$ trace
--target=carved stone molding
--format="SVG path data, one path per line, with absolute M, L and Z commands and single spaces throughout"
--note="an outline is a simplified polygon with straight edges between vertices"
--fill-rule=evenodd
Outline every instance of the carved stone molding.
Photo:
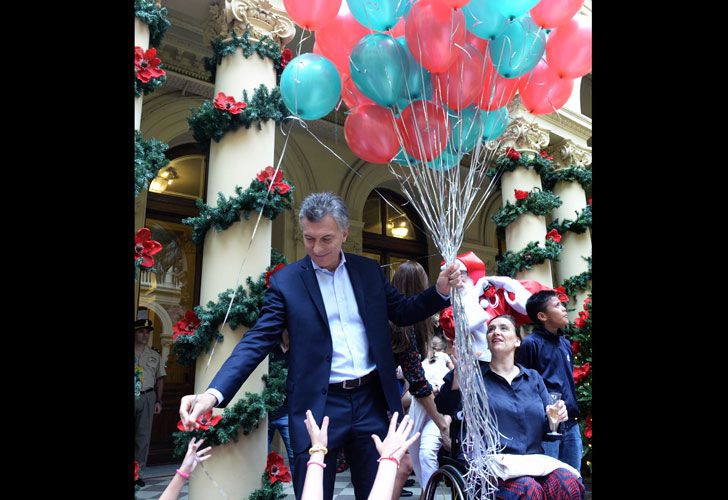
M 587 149 L 577 145 L 573 141 L 566 139 L 561 142 L 553 145 L 552 153 L 557 164 L 564 167 L 573 165 L 584 167 L 592 164 L 592 155 L 591 148 Z
M 224 6 L 218 4 L 210 6 L 210 20 L 204 32 L 205 41 L 209 41 L 220 36 L 226 41 L 231 39 L 229 35 L 231 30 L 238 36 L 242 36 L 244 32 L 248 31 L 251 40 L 257 41 L 268 35 L 283 47 L 292 40 L 296 32 L 295 24 L 287 17 L 286 12 L 273 6 L 269 0 L 224 0 Z
M 541 152 L 549 143 L 549 131 L 540 127 L 536 123 L 530 122 L 522 117 L 517 117 L 509 124 L 500 141 L 500 149 L 504 149 L 512 147 L 520 151 L 527 150 L 525 151 Z

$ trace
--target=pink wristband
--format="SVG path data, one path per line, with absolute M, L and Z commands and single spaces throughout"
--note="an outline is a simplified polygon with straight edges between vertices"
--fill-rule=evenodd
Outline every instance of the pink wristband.
M 176 471 L 177 475 L 178 474 L 184 478 L 187 479 L 189 478 L 189 474 L 182 471 L 178 469 Z
M 310 460 L 307 462 L 307 466 L 313 464 L 318 465 L 322 467 L 322 469 L 325 469 L 327 464 L 312 460 Z
M 377 461 L 377 462 L 381 462 L 383 460 L 389 460 L 395 462 L 398 469 L 400 466 L 400 461 L 395 458 L 395 457 L 390 456 L 388 457 L 380 457 Z

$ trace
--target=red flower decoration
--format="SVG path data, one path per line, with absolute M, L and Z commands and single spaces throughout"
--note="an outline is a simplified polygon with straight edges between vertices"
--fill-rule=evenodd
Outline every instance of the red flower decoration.
M 592 205 L 592 197 L 591 197 L 587 199 L 587 205 Z
M 256 176 L 259 181 L 265 183 L 268 187 L 272 186 L 278 194 L 283 195 L 289 192 L 291 188 L 287 183 L 283 181 L 283 173 L 280 168 L 274 177 L 275 169 L 271 166 L 269 166 L 256 175 Z
M 293 58 L 293 54 L 291 50 L 289 48 L 285 48 L 281 53 L 281 69 L 284 69 L 291 60 Z
M 217 96 L 214 101 L 214 106 L 219 109 L 228 111 L 229 113 L 237 115 L 244 109 L 247 107 L 247 103 L 243 102 L 237 102 L 234 97 L 225 95 L 223 92 L 219 92 Z
M 529 194 L 528 191 L 514 189 L 515 196 L 516 200 L 521 200 L 527 198 Z
M 186 313 L 183 319 L 182 319 L 173 325 L 173 341 L 177 339 L 178 336 L 183 335 L 192 335 L 201 322 L 201 320 L 197 317 L 193 311 L 189 310 Z
M 506 156 L 510 159 L 516 161 L 520 160 L 520 153 L 516 150 L 513 148 L 509 147 L 506 151 Z
M 283 263 L 279 263 L 270 271 L 266 272 L 265 277 L 265 281 L 266 287 L 267 289 L 270 285 L 270 277 L 285 266 L 285 264 Z
M 568 302 L 570 298 L 566 295 L 565 291 L 565 287 L 563 285 L 558 287 L 553 291 L 557 292 L 559 301 L 562 302 Z
M 575 321 L 575 326 L 580 329 L 585 327 L 586 326 L 586 322 L 589 317 L 589 315 L 588 311 L 581 311 L 578 313 L 578 317 Z
M 587 306 L 591 303 L 592 299 L 592 297 L 587 297 L 584 301 L 583 305 L 583 309 L 586 310 L 587 310 Z
M 580 349 L 580 343 L 577 341 L 572 341 L 571 344 L 572 355 L 577 355 Z
M 553 229 L 546 234 L 546 239 L 549 240 L 549 239 L 555 241 L 556 243 L 560 242 L 562 237 L 558 232 L 556 229 Z
M 587 362 L 580 366 L 575 366 L 573 370 L 573 375 L 575 384 L 579 383 L 589 375 L 590 371 L 590 364 L 591 363 Z
M 276 481 L 287 482 L 291 482 L 291 476 L 288 468 L 283 465 L 284 461 L 282 456 L 272 451 L 268 456 L 266 468 L 272 486 Z
M 135 260 L 141 267 L 148 268 L 152 267 L 154 264 L 154 260 L 151 256 L 162 250 L 162 245 L 158 242 L 151 239 L 151 231 L 145 227 L 138 230 L 135 237 Z
M 144 83 L 148 83 L 153 78 L 157 78 L 165 75 L 167 73 L 164 70 L 158 67 L 162 60 L 156 57 L 156 48 L 151 48 L 145 52 L 141 47 L 137 46 L 134 48 L 135 54 L 135 74 L 137 79 Z
M 541 151 L 540 154 L 542 158 L 546 158 L 545 159 L 550 161 L 554 159 L 553 155 L 549 155 L 547 151 Z
M 585 418 L 585 425 L 584 436 L 589 439 L 593 438 L 592 437 L 592 418 L 593 417 L 589 416 Z
M 215 426 L 221 419 L 222 415 L 212 417 L 212 409 L 206 413 L 199 417 L 198 416 L 197 422 L 200 426 L 199 430 L 207 430 L 211 427 Z M 177 429 L 184 432 L 187 432 L 183 425 L 181 419 L 177 425 Z
M 138 474 L 139 470 L 139 465 L 138 461 L 135 460 L 134 463 L 134 479 L 135 481 L 138 480 L 139 476 Z

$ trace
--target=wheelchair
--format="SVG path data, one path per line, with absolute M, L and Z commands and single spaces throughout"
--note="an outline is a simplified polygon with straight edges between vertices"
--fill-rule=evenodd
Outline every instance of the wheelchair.
M 450 495 L 449 499 L 456 500 L 467 500 L 465 494 L 465 482 L 463 476 L 467 471 L 467 467 L 459 461 L 451 458 L 444 450 L 440 450 L 438 457 L 439 468 L 433 473 L 423 491 L 422 500 L 432 500 L 446 498 L 442 494 L 441 482 Z M 451 424 L 450 434 L 452 446 L 451 455 L 456 457 L 461 447 L 461 421 L 454 419 Z

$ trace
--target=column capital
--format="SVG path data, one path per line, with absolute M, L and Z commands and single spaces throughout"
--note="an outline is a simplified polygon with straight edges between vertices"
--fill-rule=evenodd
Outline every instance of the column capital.
M 551 146 L 550 151 L 554 156 L 555 162 L 560 166 L 567 167 L 565 166 L 575 165 L 581 167 L 585 167 L 592 164 L 592 148 L 585 148 L 576 144 L 571 139 L 565 139 Z
M 242 36 L 244 32 L 248 31 L 251 40 L 258 41 L 267 35 L 283 46 L 292 40 L 296 32 L 296 26 L 289 18 L 284 10 L 279 9 L 268 0 L 224 0 L 224 4 L 214 4 L 209 7 L 210 19 L 205 29 L 204 38 L 209 41 L 221 36 L 225 42 L 230 40 L 230 30 L 238 36 Z
M 549 142 L 550 138 L 548 130 L 541 127 L 533 120 L 533 116 L 529 114 L 521 102 L 519 96 L 516 96 L 508 105 L 509 116 L 511 117 L 511 121 L 501 137 L 499 148 L 501 150 L 511 147 L 520 151 L 532 151 L 537 153 L 545 149 Z

